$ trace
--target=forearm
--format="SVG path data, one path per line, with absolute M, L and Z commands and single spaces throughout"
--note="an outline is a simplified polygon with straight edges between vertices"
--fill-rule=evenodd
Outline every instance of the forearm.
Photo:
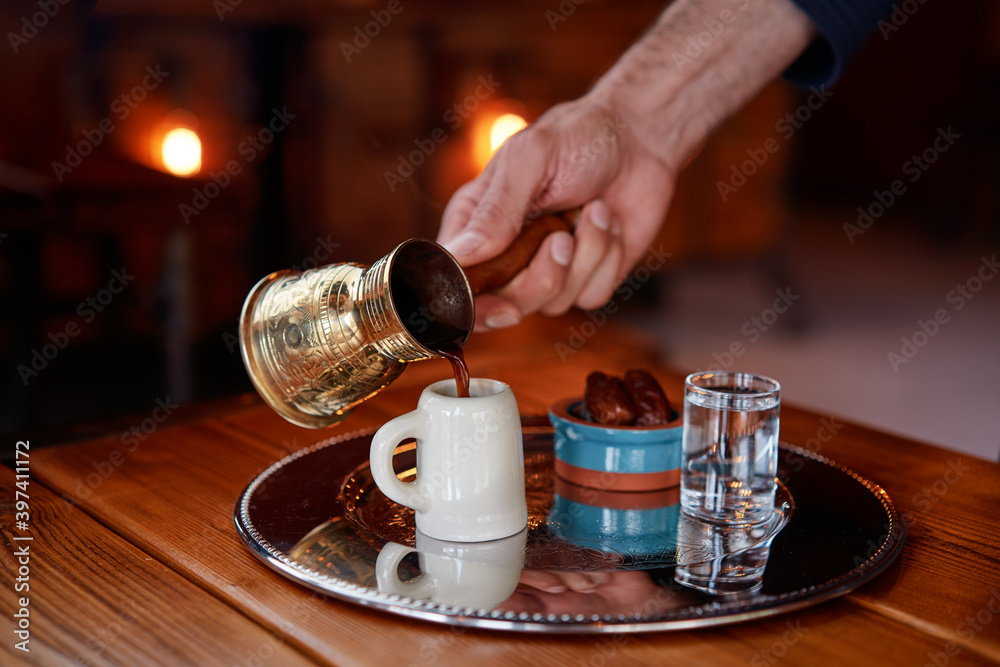
M 778 76 L 806 47 L 815 35 L 812 23 L 790 0 L 676 0 L 664 12 L 647 34 L 635 44 L 599 82 L 589 94 L 595 102 L 611 109 L 633 128 L 631 136 L 659 158 L 671 172 L 676 172 L 684 161 L 718 124 L 740 108 L 770 81 Z

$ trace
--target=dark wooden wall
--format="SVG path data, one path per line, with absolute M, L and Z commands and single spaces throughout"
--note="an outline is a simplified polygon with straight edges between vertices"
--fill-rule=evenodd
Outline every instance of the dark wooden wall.
M 517 107 L 530 120 L 555 103 L 579 96 L 659 14 L 661 2 L 428 2 L 210 1 L 69 3 L 41 20 L 39 3 L 16 0 L 0 8 L 0 91 L 0 306 L 4 307 L 0 346 L 6 369 L 0 430 L 78 421 L 120 412 L 144 412 L 156 399 L 195 400 L 249 389 L 234 343 L 239 309 L 251 285 L 270 270 L 338 261 L 372 262 L 407 237 L 433 236 L 449 195 L 478 170 L 471 157 L 477 124 L 491 110 Z M 960 123 L 975 138 L 961 144 L 956 166 L 930 172 L 908 206 L 930 201 L 941 211 L 958 183 L 963 203 L 960 236 L 996 233 L 998 55 L 996 10 L 980 0 L 959 3 L 927 3 L 889 40 L 877 34 L 828 102 L 731 202 L 720 199 L 717 185 L 750 150 L 776 133 L 775 122 L 810 95 L 778 81 L 709 141 L 682 177 L 677 201 L 662 240 L 680 261 L 771 255 L 779 248 L 789 214 L 789 192 L 851 211 L 853 201 L 892 179 L 908 149 L 939 124 Z M 150 150 L 151 139 L 175 108 L 190 112 L 205 145 L 200 174 L 187 180 L 163 174 Z M 79 311 L 123 268 L 135 278 L 89 321 Z M 32 355 L 75 324 L 79 329 L 63 349 L 31 367 Z M 89 136 L 102 140 L 68 172 L 53 166 Z M 249 144 L 279 113 L 282 129 L 259 150 Z M 150 85 L 140 101 L 128 98 L 145 79 Z M 407 156 L 425 146 L 419 166 Z M 115 130 L 93 134 L 109 119 Z M 233 162 L 240 173 L 223 175 Z

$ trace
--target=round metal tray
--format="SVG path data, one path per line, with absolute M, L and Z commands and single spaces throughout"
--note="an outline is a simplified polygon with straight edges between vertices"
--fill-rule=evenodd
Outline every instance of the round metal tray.
M 388 500 L 375 486 L 367 469 L 372 430 L 332 438 L 280 460 L 257 477 L 241 495 L 234 516 L 239 535 L 255 555 L 280 574 L 329 596 L 393 613 L 447 624 L 529 632 L 576 633 L 665 631 L 731 623 L 788 612 L 847 593 L 888 568 L 903 546 L 904 528 L 888 495 L 876 484 L 829 460 L 784 443 L 779 454 L 779 485 L 774 516 L 762 529 L 708 533 L 678 511 L 677 489 L 645 493 L 612 493 L 577 487 L 553 475 L 552 430 L 545 417 L 523 417 L 528 529 L 508 539 L 476 544 L 446 543 L 415 533 L 412 511 Z M 765 568 L 760 586 L 736 594 L 714 595 L 677 583 L 676 568 L 695 565 L 703 572 L 733 571 L 732 563 Z M 401 478 L 414 475 L 414 445 L 399 448 L 394 464 Z

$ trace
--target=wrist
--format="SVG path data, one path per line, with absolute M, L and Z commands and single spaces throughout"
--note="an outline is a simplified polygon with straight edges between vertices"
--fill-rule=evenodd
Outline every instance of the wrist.
M 651 29 L 598 82 L 589 94 L 593 100 L 623 118 L 643 145 L 675 171 L 723 120 L 736 111 L 770 81 L 778 76 L 808 44 L 815 32 L 811 22 L 790 0 L 676 0 L 663 13 Z

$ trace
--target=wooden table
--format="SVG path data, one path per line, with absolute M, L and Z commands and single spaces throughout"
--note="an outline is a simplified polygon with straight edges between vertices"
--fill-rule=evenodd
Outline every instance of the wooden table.
M 903 514 L 909 531 L 903 553 L 887 572 L 855 592 L 808 609 L 754 622 L 697 631 L 627 635 L 548 636 L 456 628 L 396 616 L 317 596 L 277 575 L 253 557 L 235 534 L 232 516 L 238 495 L 257 474 L 282 456 L 326 438 L 377 424 L 413 408 L 422 386 L 448 375 L 445 361 L 415 364 L 393 385 L 332 431 L 309 431 L 286 423 L 252 395 L 214 406 L 157 406 L 111 437 L 51 448 L 30 442 L 29 525 L 24 531 L 15 528 L 14 474 L 9 470 L 0 478 L 4 547 L 0 552 L 0 663 L 95 665 L 188 664 L 199 665 L 553 665 L 824 664 L 977 664 L 1000 663 L 1000 465 L 853 425 L 833 415 L 815 413 L 783 406 L 782 439 L 816 450 L 884 486 Z M 475 335 L 467 353 L 473 375 L 501 379 L 513 387 L 523 413 L 540 413 L 557 398 L 581 393 L 587 373 L 595 368 L 618 373 L 637 365 L 653 366 L 673 398 L 681 397 L 682 376 L 657 366 L 649 340 L 609 325 L 594 328 L 579 317 L 551 320 L 538 317 L 513 330 Z M 15 648 L 20 598 L 28 598 L 30 654 Z M 25 560 L 29 590 L 14 592 Z M 27 544 L 29 557 L 14 557 Z

